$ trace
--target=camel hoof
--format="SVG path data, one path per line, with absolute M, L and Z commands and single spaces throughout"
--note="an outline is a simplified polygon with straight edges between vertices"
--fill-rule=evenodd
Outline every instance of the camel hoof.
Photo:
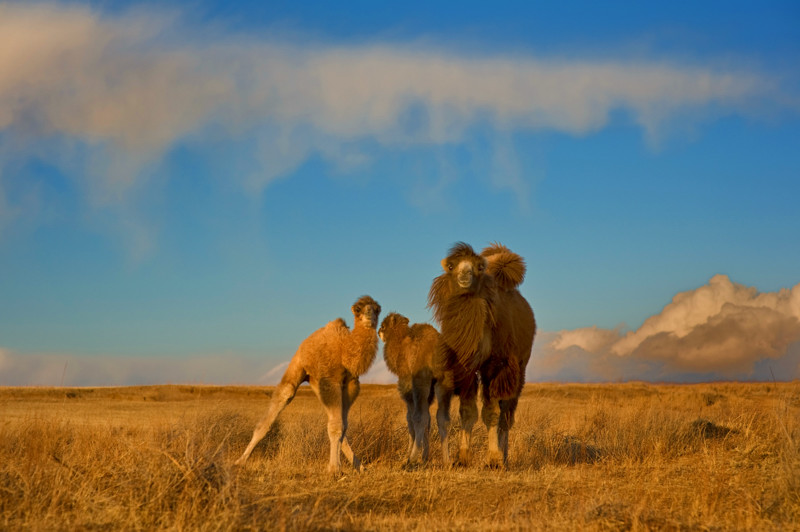
M 460 457 L 458 458 L 452 462 L 452 467 L 457 468 L 467 468 L 469 465 L 469 461 L 463 458 Z
M 422 468 L 423 464 L 421 462 L 415 461 L 416 462 L 406 461 L 401 467 L 403 470 L 408 471 L 416 471 Z
M 471 452 L 463 450 L 459 450 L 458 457 L 454 462 L 454 466 L 461 467 L 468 467 L 471 460 Z
M 486 468 L 495 470 L 504 469 L 505 467 L 505 462 L 501 453 L 497 452 L 494 453 L 490 452 L 487 458 L 486 463 Z
M 496 470 L 501 470 L 505 469 L 505 467 L 502 461 L 503 460 L 488 460 L 485 466 L 487 468 L 485 469 Z

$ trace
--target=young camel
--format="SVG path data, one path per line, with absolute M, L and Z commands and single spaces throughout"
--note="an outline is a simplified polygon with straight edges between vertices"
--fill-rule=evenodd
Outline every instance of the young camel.
M 430 421 L 429 407 L 435 394 L 438 400 L 437 422 L 443 444 L 443 462 L 449 466 L 449 453 L 445 444 L 446 416 L 449 409 L 449 395 L 445 404 L 444 392 L 434 375 L 438 373 L 433 366 L 433 359 L 439 339 L 439 332 L 429 324 L 414 324 L 409 327 L 409 319 L 399 313 L 391 313 L 383 321 L 379 330 L 379 335 L 384 344 L 384 358 L 387 366 L 398 378 L 398 390 L 406 405 L 409 442 L 408 466 L 427 461 L 429 456 L 429 443 L 428 432 Z
M 341 471 L 340 455 L 342 451 L 357 472 L 363 470 L 360 461 L 354 454 L 346 437 L 348 411 L 360 392 L 359 377 L 369 369 L 377 353 L 378 343 L 376 329 L 381 308 L 379 304 L 369 296 L 363 296 L 351 306 L 355 321 L 353 329 L 349 329 L 343 319 L 334 320 L 316 331 L 300 344 L 286 371 L 272 396 L 267 414 L 256 426 L 251 441 L 242 455 L 235 461 L 236 465 L 243 465 L 255 447 L 267 433 L 281 412 L 294 397 L 297 389 L 304 382 L 308 382 L 326 410 L 328 417 L 327 429 L 330 442 L 329 472 L 337 474 Z

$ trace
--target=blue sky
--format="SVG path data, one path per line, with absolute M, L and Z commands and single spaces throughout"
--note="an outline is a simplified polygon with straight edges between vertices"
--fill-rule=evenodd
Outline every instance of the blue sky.
M 781 378 L 800 378 L 800 248 L 797 235 L 800 228 L 800 8 L 793 2 L 705 2 L 632 7 L 625 3 L 418 3 L 228 2 L 194 1 L 163 6 L 155 2 L 0 2 L 0 376 L 0 384 L 132 384 L 170 381 L 267 382 L 305 336 L 331 319 L 349 316 L 349 306 L 363 293 L 416 321 L 430 321 L 426 293 L 449 246 L 460 239 L 480 248 L 497 240 L 526 257 L 529 272 L 522 290 L 534 308 L 540 328 L 528 380 L 693 380 L 766 378 L 778 368 Z

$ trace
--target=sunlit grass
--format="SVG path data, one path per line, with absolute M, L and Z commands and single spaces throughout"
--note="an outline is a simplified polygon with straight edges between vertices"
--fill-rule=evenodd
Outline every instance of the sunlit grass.
M 177 386 L 79 389 L 0 388 L 0 529 L 68 530 L 81 529 L 200 529 L 400 529 L 423 530 L 526 529 L 607 530 L 650 529 L 695 530 L 792 529 L 800 519 L 800 384 L 729 384 L 687 386 L 630 384 L 608 385 L 527 385 L 524 391 L 511 437 L 509 468 L 505 471 L 485 470 L 481 464 L 486 433 L 479 424 L 474 436 L 475 464 L 465 469 L 447 469 L 440 464 L 441 448 L 433 431 L 430 465 L 411 471 L 402 469 L 407 443 L 404 406 L 392 386 L 365 386 L 351 413 L 349 435 L 354 450 L 364 459 L 367 471 L 360 475 L 345 467 L 345 476 L 336 480 L 325 473 L 328 448 L 323 409 L 305 386 L 241 470 L 230 465 L 248 443 L 253 425 L 266 408 L 269 388 Z M 454 404 L 453 436 L 457 427 L 457 408 Z

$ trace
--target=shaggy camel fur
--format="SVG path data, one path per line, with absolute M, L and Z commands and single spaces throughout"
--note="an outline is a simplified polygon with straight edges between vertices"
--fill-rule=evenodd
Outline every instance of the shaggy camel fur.
M 525 378 L 525 371 L 531 352 L 536 326 L 533 310 L 517 288 L 524 278 L 526 271 L 524 260 L 504 246 L 495 244 L 484 249 L 479 256 L 470 245 L 461 242 L 454 245 L 441 263 L 445 273 L 433 280 L 428 300 L 442 329 L 434 364 L 452 370 L 453 382 L 442 382 L 444 387 L 459 395 L 462 428 L 458 462 L 465 464 L 469 461 L 471 432 L 477 417 L 476 398 L 480 381 L 483 392 L 482 418 L 488 430 L 488 447 L 487 460 L 490 467 L 506 466 L 508 457 L 508 433 L 514 422 L 514 415 Z
M 441 440 L 445 441 L 446 433 L 441 432 L 446 428 L 443 412 L 449 410 L 449 403 L 443 404 L 445 392 L 434 377 L 433 359 L 439 340 L 439 332 L 429 324 L 414 324 L 409 327 L 409 319 L 399 313 L 391 313 L 383 321 L 379 330 L 379 335 L 384 344 L 384 358 L 387 366 L 391 372 L 398 376 L 398 388 L 401 398 L 406 402 L 409 439 L 409 451 L 407 463 L 410 465 L 429 460 L 429 443 L 428 432 L 430 421 L 429 407 L 435 394 L 439 401 L 439 412 L 437 416 Z M 447 448 L 443 444 L 443 459 L 445 464 L 449 464 L 449 456 Z
M 341 471 L 340 455 L 342 451 L 356 470 L 361 472 L 361 463 L 353 453 L 346 436 L 349 409 L 359 394 L 359 376 L 366 372 L 374 360 L 378 346 L 376 329 L 381 308 L 379 304 L 369 296 L 362 296 L 351 308 L 355 321 L 353 329 L 349 330 L 343 319 L 339 318 L 311 334 L 298 348 L 279 384 L 273 394 L 267 414 L 256 426 L 250 443 L 235 464 L 240 465 L 244 463 L 260 440 L 265 436 L 280 413 L 293 398 L 299 385 L 307 381 L 324 406 L 328 416 L 327 430 L 330 442 L 330 457 L 328 470 L 336 475 Z

